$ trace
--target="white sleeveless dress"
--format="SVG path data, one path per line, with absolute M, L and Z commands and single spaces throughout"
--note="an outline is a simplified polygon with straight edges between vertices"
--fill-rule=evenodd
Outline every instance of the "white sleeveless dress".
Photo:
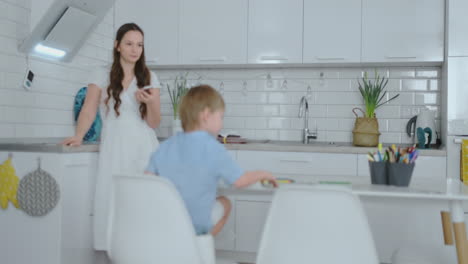
M 104 101 L 107 96 L 107 87 L 109 83 L 108 77 L 108 73 L 100 73 L 105 75 L 100 77 L 89 83 L 94 83 L 101 87 L 101 100 L 100 109 L 103 122 L 101 137 L 98 169 L 94 202 L 94 248 L 97 250 L 107 250 L 107 234 L 109 203 L 110 194 L 112 183 L 112 176 L 116 174 L 133 175 L 138 175 L 144 173 L 149 161 L 151 153 L 155 151 L 159 144 L 155 131 L 141 118 L 139 110 L 139 104 L 136 100 L 135 93 L 138 89 L 135 77 L 128 88 L 120 94 L 121 102 L 119 109 L 120 114 L 118 117 L 113 108 L 114 100 L 110 98 L 108 111 Z M 160 86 L 158 79 L 155 74 L 151 72 L 151 86 L 158 89 Z

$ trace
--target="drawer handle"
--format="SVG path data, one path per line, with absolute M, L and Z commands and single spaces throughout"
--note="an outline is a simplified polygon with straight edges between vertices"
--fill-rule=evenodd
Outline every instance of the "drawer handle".
M 224 62 L 228 59 L 227 58 L 223 56 L 221 57 L 200 57 L 199 60 L 202 61 L 220 61 Z
M 260 60 L 265 61 L 277 60 L 282 61 L 287 61 L 288 59 L 287 57 L 279 56 L 262 56 L 261 55 Z
M 385 58 L 390 59 L 415 59 L 418 57 L 414 56 L 385 56 Z
M 316 57 L 317 60 L 337 60 L 335 61 L 340 60 L 345 60 L 345 58 L 343 57 Z
M 309 161 L 305 160 L 280 160 L 280 162 L 289 163 L 309 163 Z

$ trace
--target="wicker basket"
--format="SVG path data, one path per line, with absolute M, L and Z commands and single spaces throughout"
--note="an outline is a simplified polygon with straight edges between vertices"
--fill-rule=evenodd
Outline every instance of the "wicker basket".
M 355 110 L 360 110 L 364 114 L 363 110 L 359 108 L 355 108 L 352 110 L 356 117 L 356 119 L 353 131 L 353 145 L 355 146 L 372 147 L 376 147 L 379 142 L 379 137 L 380 135 L 378 121 L 376 117 L 371 118 L 363 117 L 359 117 Z

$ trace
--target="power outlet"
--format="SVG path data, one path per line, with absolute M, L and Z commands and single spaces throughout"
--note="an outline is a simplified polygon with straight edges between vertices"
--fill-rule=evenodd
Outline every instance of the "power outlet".
M 31 70 L 28 69 L 25 76 L 23 83 L 23 87 L 27 90 L 29 90 L 31 89 L 33 84 L 34 74 Z

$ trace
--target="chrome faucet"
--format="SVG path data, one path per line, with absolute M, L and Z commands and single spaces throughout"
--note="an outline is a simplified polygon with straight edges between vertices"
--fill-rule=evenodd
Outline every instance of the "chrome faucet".
M 304 144 L 308 144 L 310 139 L 317 139 L 317 131 L 313 132 L 310 132 L 308 126 L 308 114 L 309 116 L 308 102 L 306 96 L 303 96 L 300 101 L 299 112 L 299 117 L 304 117 L 304 125 L 302 137 L 302 141 Z

